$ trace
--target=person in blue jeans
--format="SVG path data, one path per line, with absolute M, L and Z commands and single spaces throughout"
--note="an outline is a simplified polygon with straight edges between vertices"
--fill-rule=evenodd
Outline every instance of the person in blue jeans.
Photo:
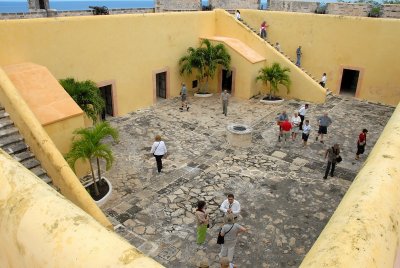
M 302 55 L 301 46 L 299 46 L 296 51 L 297 60 L 296 62 L 296 66 L 301 67 L 301 57 Z

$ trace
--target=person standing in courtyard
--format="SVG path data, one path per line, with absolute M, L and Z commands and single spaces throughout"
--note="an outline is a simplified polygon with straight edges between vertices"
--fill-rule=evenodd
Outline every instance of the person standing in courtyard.
M 299 126 L 299 130 L 302 130 L 302 128 L 305 117 L 308 107 L 309 109 L 309 104 L 306 104 L 300 108 L 298 112 L 299 112 L 299 117 L 300 115 L 301 121 Z
M 364 153 L 366 144 L 366 141 L 368 130 L 364 128 L 360 134 L 359 135 L 357 142 L 357 151 L 356 155 L 355 160 L 359 160 L 359 155 Z
M 303 147 L 307 146 L 307 142 L 311 131 L 311 126 L 309 124 L 309 120 L 305 120 L 305 124 L 303 126 L 302 133 Z
M 329 114 L 325 112 L 323 115 L 323 116 L 318 117 L 318 123 L 319 125 L 318 134 L 315 140 L 318 141 L 319 136 L 321 136 L 320 142 L 323 143 L 324 143 L 323 137 L 327 134 L 327 130 L 330 125 L 332 122 L 331 118 L 327 115 Z
M 226 91 L 228 90 L 224 90 L 221 94 L 221 96 L 223 112 L 224 115 L 227 116 L 227 110 L 229 102 L 230 94 Z
M 327 179 L 328 174 L 330 173 L 330 176 L 333 177 L 335 168 L 340 155 L 340 151 L 339 144 L 335 143 L 333 146 L 326 151 L 325 158 L 326 159 L 328 158 L 327 166 L 326 169 L 324 179 Z
M 189 111 L 189 107 L 187 103 L 187 89 L 185 83 L 182 83 L 182 86 L 180 94 L 181 96 L 181 104 L 182 102 L 180 110 L 182 112 L 185 107 L 187 111 Z
M 267 21 L 263 21 L 260 27 L 260 34 L 261 38 L 266 39 L 267 37 L 267 33 L 266 29 L 268 26 L 266 22 Z
M 286 119 L 281 123 L 282 137 L 282 138 L 285 144 L 289 140 L 290 134 L 292 128 L 292 124 L 290 123 L 288 119 Z
M 299 46 L 296 51 L 297 60 L 296 62 L 296 66 L 301 67 L 301 57 L 302 55 L 301 46 Z
M 246 228 L 245 228 L 238 224 L 234 222 L 234 219 L 233 214 L 228 214 L 225 219 L 226 224 L 222 227 L 220 231 L 220 235 L 224 237 L 224 244 L 221 245 L 221 250 L 219 256 L 220 258 L 227 257 L 230 263 L 232 263 L 234 252 L 235 246 L 237 242 L 237 237 L 240 232 L 247 232 Z
M 292 135 L 291 133 L 292 141 L 294 141 L 295 140 L 299 131 L 299 127 L 301 122 L 301 118 L 299 117 L 297 112 L 295 112 L 291 119 L 292 129 L 291 128 Z
M 197 244 L 199 245 L 203 245 L 205 241 L 209 222 L 209 217 L 207 212 L 206 211 L 206 202 L 204 201 L 198 201 L 197 206 L 196 212 L 195 213 L 197 225 Z
M 319 84 L 324 88 L 325 88 L 327 77 L 326 78 L 326 73 L 323 73 L 323 75 Z
M 286 111 L 282 111 L 282 113 L 278 115 L 277 120 L 277 124 L 279 127 L 279 133 L 278 140 L 280 143 L 282 135 L 282 131 L 281 124 L 286 120 L 288 120 L 288 114 L 287 116 Z
M 161 173 L 163 167 L 162 164 L 162 157 L 167 153 L 167 149 L 165 144 L 164 141 L 161 140 L 161 136 L 156 134 L 155 141 L 152 146 L 150 153 L 152 153 L 156 160 L 158 173 Z
M 220 212 L 221 210 L 224 214 L 224 216 L 231 214 L 233 215 L 234 219 L 237 219 L 238 215 L 239 217 L 240 211 L 241 210 L 240 203 L 236 200 L 234 199 L 234 195 L 231 193 L 227 195 L 227 199 L 223 201 L 223 202 L 220 207 Z

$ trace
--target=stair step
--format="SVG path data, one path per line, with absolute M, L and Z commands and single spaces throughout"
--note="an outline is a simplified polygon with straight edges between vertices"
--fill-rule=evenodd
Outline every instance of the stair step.
M 38 166 L 29 170 L 37 176 L 40 177 L 47 174 L 46 173 L 40 166 Z
M 25 152 L 18 153 L 13 155 L 13 158 L 20 162 L 27 160 L 34 157 L 34 155 L 29 151 L 23 151 Z
M 8 118 L 9 116 L 9 114 L 3 109 L 5 108 L 1 109 L 0 110 L 0 118 Z
M 9 136 L 0 137 L 0 147 L 4 147 L 10 144 L 18 142 L 23 140 L 23 138 L 18 134 L 9 135 Z
M 3 150 L 7 152 L 9 155 L 19 153 L 28 149 L 28 147 L 23 141 L 19 141 L 19 142 L 14 143 L 4 147 Z
M 36 167 L 40 165 L 40 162 L 36 159 L 34 158 L 30 158 L 30 159 L 25 160 L 20 163 L 25 166 L 27 169 L 31 169 Z
M 2 117 L 4 118 L 0 118 L 0 128 L 5 128 L 9 126 L 15 124 L 8 118 L 10 117 Z
M 42 180 L 48 184 L 49 184 L 53 181 L 46 175 L 48 174 L 43 173 L 45 174 L 43 174 L 39 176 L 38 177 L 42 179 Z M 51 186 L 57 190 L 54 185 Z
M 18 129 L 15 127 L 8 127 L 10 128 L 2 129 L 0 131 L 0 137 L 3 137 L 11 135 L 15 133 L 18 133 Z

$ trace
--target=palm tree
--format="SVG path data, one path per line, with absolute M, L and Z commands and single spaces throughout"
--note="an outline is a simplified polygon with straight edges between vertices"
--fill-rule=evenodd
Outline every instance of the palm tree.
M 94 184 L 95 191 L 95 195 L 98 196 L 99 192 L 93 169 L 92 163 L 92 159 L 96 158 L 97 163 L 98 175 L 99 182 L 101 179 L 100 158 L 105 159 L 106 163 L 106 170 L 109 170 L 111 168 L 114 158 L 112 152 L 107 144 L 102 143 L 102 140 L 110 135 L 114 141 L 118 141 L 118 134 L 117 130 L 111 127 L 108 122 L 101 122 L 90 128 L 81 128 L 73 132 L 80 137 L 76 140 L 74 136 L 74 139 L 71 149 L 67 155 L 66 154 L 66 159 L 70 166 L 75 170 L 75 164 L 78 159 L 82 159 L 89 162 L 90 167 Z
M 271 67 L 267 66 L 259 70 L 259 74 L 256 78 L 257 81 L 260 80 L 264 83 L 267 88 L 270 83 L 269 99 L 272 99 L 279 91 L 279 90 L 278 86 L 281 85 L 285 86 L 287 90 L 287 95 L 290 91 L 290 87 L 291 83 L 290 75 L 289 77 L 288 72 L 290 72 L 290 69 L 286 67 L 282 68 L 279 63 L 273 63 Z
M 218 66 L 219 65 L 223 66 L 225 69 L 230 70 L 230 66 L 231 58 L 224 45 L 222 44 L 212 45 L 208 39 L 204 39 L 200 44 L 200 47 L 196 49 L 191 47 L 187 49 L 188 54 L 180 58 L 179 62 L 181 75 L 188 75 L 192 74 L 194 68 L 198 73 L 196 77 L 199 79 L 200 83 L 206 78 L 205 89 L 207 92 L 209 79 L 214 77 Z
M 105 107 L 105 103 L 96 84 L 92 80 L 81 81 L 77 81 L 73 78 L 68 78 L 59 80 L 60 83 L 67 92 L 74 100 L 78 105 L 94 123 L 97 121 L 99 114 L 101 114 Z

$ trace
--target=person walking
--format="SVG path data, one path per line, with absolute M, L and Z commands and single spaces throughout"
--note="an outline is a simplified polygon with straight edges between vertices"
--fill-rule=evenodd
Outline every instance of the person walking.
M 198 201 L 197 206 L 196 212 L 195 212 L 197 227 L 197 244 L 200 246 L 204 244 L 206 237 L 207 230 L 209 222 L 209 217 L 207 212 L 206 211 L 206 202 L 204 201 Z
M 323 73 L 323 75 L 319 84 L 324 88 L 325 88 L 327 77 L 326 78 L 326 73 Z
M 150 153 L 152 153 L 156 160 L 158 173 L 161 173 L 163 167 L 162 164 L 162 157 L 167 153 L 167 149 L 165 144 L 164 141 L 161 140 L 161 136 L 156 134 L 155 141 L 152 146 L 151 149 Z
M 299 126 L 299 130 L 302 130 L 302 128 L 305 117 L 308 107 L 309 109 L 309 104 L 306 104 L 300 108 L 298 112 L 299 112 L 299 117 L 300 115 L 301 121 Z
M 297 60 L 296 62 L 296 66 L 301 67 L 301 57 L 302 55 L 301 46 L 299 46 L 296 51 Z
M 236 19 L 240 21 L 241 19 L 241 15 L 239 10 L 236 10 L 235 17 L 236 15 Z
M 335 143 L 331 148 L 327 149 L 325 156 L 325 159 L 329 158 L 328 159 L 327 165 L 326 169 L 324 179 L 327 179 L 328 174 L 330 173 L 331 178 L 332 177 L 334 176 L 334 172 L 337 161 L 340 154 L 340 151 L 339 144 Z
M 234 195 L 231 193 L 227 195 L 227 199 L 223 201 L 223 202 L 220 207 L 220 212 L 221 210 L 224 214 L 224 216 L 231 214 L 233 214 L 235 220 L 239 216 L 240 212 L 241 209 L 240 204 L 237 200 L 234 199 Z
M 291 134 L 292 140 L 293 142 L 296 138 L 299 131 L 299 127 L 301 122 L 301 118 L 299 117 L 297 112 L 295 112 L 291 119 L 292 128 L 291 130 Z
M 224 90 L 221 94 L 221 96 L 223 112 L 224 115 L 227 116 L 227 110 L 229 102 L 230 94 L 226 91 L 228 90 Z
M 278 140 L 280 143 L 282 135 L 282 131 L 281 124 L 286 120 L 288 120 L 288 114 L 287 116 L 286 111 L 282 111 L 282 113 L 278 115 L 277 119 L 275 120 L 277 120 L 277 124 L 279 127 L 279 133 Z
M 324 113 L 323 116 L 318 117 L 318 123 L 319 125 L 318 134 L 315 140 L 318 141 L 319 136 L 321 136 L 320 142 L 323 143 L 324 143 L 323 138 L 323 136 L 327 134 L 327 131 L 328 127 L 332 122 L 331 118 L 328 115 L 328 113 Z
M 302 133 L 303 147 L 307 146 L 307 142 L 311 131 L 311 126 L 309 124 L 309 120 L 305 120 L 305 123 L 303 127 Z
M 357 150 L 355 160 L 359 160 L 359 155 L 364 153 L 366 144 L 366 141 L 368 130 L 364 128 L 360 134 L 359 135 L 357 142 Z
M 268 26 L 266 22 L 267 21 L 263 21 L 260 27 L 260 34 L 261 38 L 266 39 L 267 37 L 267 33 L 266 29 Z
M 245 228 L 238 224 L 234 222 L 234 219 L 233 214 L 228 214 L 225 219 L 226 223 L 227 224 L 223 225 L 220 231 L 220 235 L 224 237 L 224 244 L 222 244 L 221 249 L 219 256 L 220 258 L 227 257 L 230 263 L 233 259 L 235 246 L 237 242 L 237 237 L 240 232 L 247 232 L 246 228 Z
M 182 112 L 185 107 L 187 111 L 189 111 L 189 107 L 190 108 L 187 103 L 187 89 L 185 83 L 182 83 L 181 92 L 180 91 L 181 99 L 181 104 L 182 102 L 180 110 Z

